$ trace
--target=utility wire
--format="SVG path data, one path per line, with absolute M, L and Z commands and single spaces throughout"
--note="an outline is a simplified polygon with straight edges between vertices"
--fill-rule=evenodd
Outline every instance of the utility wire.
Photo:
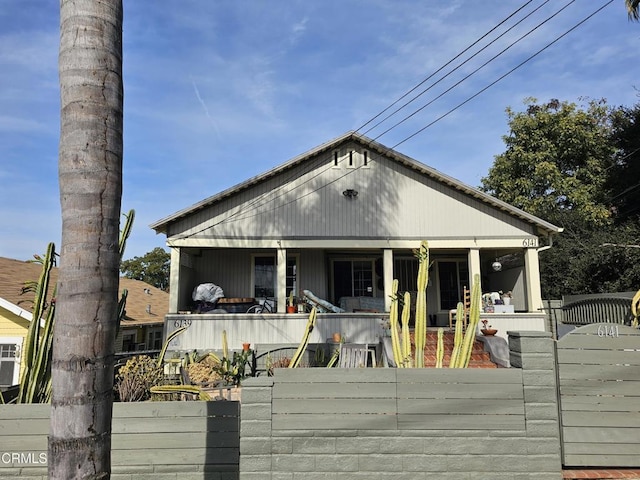
M 519 25 L 525 20 L 535 13 L 551 0 L 546 0 L 541 4 L 490 42 L 483 47 L 433 83 L 399 107 L 364 132 L 365 135 L 380 125 L 420 97 L 449 76 L 488 48 L 501 38 Z M 400 98 L 390 106 L 374 117 L 374 119 L 378 117 L 394 105 L 399 101 L 424 83 L 433 76 L 469 50 L 478 43 L 482 39 L 497 28 L 497 25 L 492 30 L 461 52 L 454 58 Z M 500 23 L 500 25 L 513 16 L 518 11 L 516 11 Z M 522 9 L 525 5 L 518 10 Z M 372 121 L 371 119 L 367 124 Z
M 577 0 L 572 0 L 560 9 L 524 34 L 470 73 L 415 111 L 390 127 L 374 138 L 375 139 L 379 138 L 411 118 L 426 108 L 464 82 L 502 55 L 510 49 L 563 11 Z
M 596 10 L 588 16 L 561 35 L 529 57 L 488 85 L 483 88 L 467 99 L 454 107 L 447 112 L 417 131 L 391 147 L 393 149 L 409 140 L 444 118 L 484 92 L 499 82 L 550 47 L 583 24 L 613 2 L 615 0 L 609 0 L 609 1 Z
M 455 111 L 499 82 L 563 38 L 576 29 L 613 2 L 614 0 L 609 1 L 554 40 L 500 77 L 448 111 L 406 138 L 394 145 L 391 149 L 393 149 L 417 135 Z M 227 222 L 236 221 L 254 217 L 260 215 L 271 212 L 276 210 L 315 193 L 320 190 L 353 173 L 359 170 L 360 166 L 353 168 L 343 175 L 328 183 L 324 184 L 316 189 L 306 193 L 303 195 L 279 205 L 269 210 L 249 215 L 246 215 L 274 201 L 284 195 L 283 193 L 258 205 L 258 200 L 252 203 L 253 208 L 239 211 L 228 217 L 212 225 L 208 225 L 196 232 L 193 232 L 177 238 L 183 239 L 188 238 L 201 232 Z M 358 129 L 359 130 L 373 121 L 415 90 L 429 79 L 436 73 L 444 68 L 451 63 L 463 53 L 464 51 L 442 67 L 437 71 L 397 100 L 384 110 L 375 116 Z M 510 18 L 531 2 L 528 2 L 507 18 Z M 320 172 L 311 178 L 302 183 L 306 184 L 321 174 Z M 379 135 L 376 139 L 385 134 L 398 125 L 396 125 Z M 284 193 L 291 193 L 295 188 L 299 188 L 300 185 Z M 287 184 L 283 183 L 279 188 L 272 191 L 272 192 L 280 189 Z M 418 113 L 415 112 L 403 120 L 403 121 Z M 573 1 L 566 5 L 561 9 L 565 8 L 576 0 L 571 0 Z M 487 36 L 486 34 L 473 44 L 477 43 L 483 38 Z M 492 58 L 493 61 L 498 55 Z M 490 32 L 495 30 L 495 26 Z M 420 110 L 425 109 L 423 106 Z

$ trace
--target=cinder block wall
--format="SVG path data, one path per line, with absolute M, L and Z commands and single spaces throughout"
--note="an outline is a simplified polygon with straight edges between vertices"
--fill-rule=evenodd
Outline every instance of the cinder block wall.
M 471 369 L 281 369 L 271 378 L 250 379 L 243 383 L 240 450 L 240 480 L 390 479 L 407 480 L 438 479 L 543 479 L 562 479 L 553 339 L 550 334 L 541 332 L 512 332 L 510 336 L 512 368 L 491 370 Z

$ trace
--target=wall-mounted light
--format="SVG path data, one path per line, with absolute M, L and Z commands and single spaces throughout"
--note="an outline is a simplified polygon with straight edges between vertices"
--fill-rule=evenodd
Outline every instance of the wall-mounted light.
M 342 192 L 345 197 L 352 199 L 356 198 L 358 195 L 358 191 L 357 191 L 353 189 L 348 189 Z

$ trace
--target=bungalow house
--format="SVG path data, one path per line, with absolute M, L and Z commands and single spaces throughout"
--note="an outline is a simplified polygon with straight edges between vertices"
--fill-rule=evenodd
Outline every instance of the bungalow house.
M 34 263 L 0 257 L 0 388 L 17 384 L 19 379 L 22 345 L 32 319 L 33 293 L 22 294 L 22 287 L 29 281 L 38 281 L 41 271 L 41 265 Z M 126 311 L 115 346 L 116 352 L 160 349 L 162 345 L 164 317 L 168 311 L 168 300 L 169 294 L 142 281 L 120 278 L 120 290 L 127 289 L 128 293 Z M 58 273 L 56 267 L 52 271 L 51 285 L 55 284 Z
M 551 238 L 562 229 L 497 199 L 360 134 L 349 132 L 270 170 L 153 223 L 150 228 L 166 235 L 171 252 L 170 296 L 168 325 L 185 324 L 179 312 L 193 312 L 192 292 L 198 284 L 211 283 L 221 287 L 227 300 L 237 298 L 240 306 L 248 299 L 276 298 L 278 313 L 283 313 L 290 294 L 299 299 L 305 290 L 348 311 L 341 316 L 347 322 L 366 313 L 358 310 L 389 311 L 392 280 L 398 278 L 400 291 L 415 291 L 417 262 L 412 253 L 424 239 L 429 242 L 431 264 L 428 283 L 428 312 L 431 325 L 448 325 L 449 313 L 462 298 L 464 289 L 478 273 L 481 278 L 483 292 L 511 291 L 512 303 L 500 319 L 519 323 L 513 327 L 531 329 L 527 322 L 533 318 L 540 329 L 542 300 L 540 286 L 538 253 L 552 244 Z M 220 322 L 228 317 L 206 317 Z

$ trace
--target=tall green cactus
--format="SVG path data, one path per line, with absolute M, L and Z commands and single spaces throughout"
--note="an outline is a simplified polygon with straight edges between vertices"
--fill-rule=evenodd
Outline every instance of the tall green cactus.
M 417 281 L 416 313 L 415 318 L 414 340 L 415 346 L 415 366 L 418 368 L 424 368 L 424 353 L 426 345 L 427 315 L 426 289 L 427 285 L 429 261 L 428 241 L 422 241 L 419 249 L 415 253 L 419 263 Z
M 292 358 L 289 364 L 289 368 L 294 368 L 298 367 L 300 363 L 304 353 L 308 345 L 310 336 L 315 326 L 317 314 L 317 311 L 315 307 L 313 307 L 310 314 L 305 330 L 302 340 L 298 348 Z
M 51 362 L 55 316 L 55 306 L 56 286 L 53 287 L 53 293 L 49 302 L 48 295 L 50 287 L 51 271 L 55 264 L 55 247 L 54 243 L 49 243 L 44 257 L 37 256 L 34 261 L 42 265 L 42 270 L 38 282 L 28 282 L 23 289 L 23 293 L 30 292 L 35 293 L 34 303 L 31 322 L 25 340 L 22 355 L 22 367 L 19 391 L 16 403 L 46 403 L 50 401 L 51 395 Z M 127 240 L 130 234 L 135 214 L 134 210 L 130 210 L 125 216 L 126 221 L 120 236 L 119 247 L 120 258 L 122 259 Z M 121 320 L 125 314 L 127 292 L 125 288 L 118 305 L 117 315 L 118 329 Z M 41 329 L 41 321 L 46 310 L 44 324 Z
M 402 318 L 401 348 L 403 362 L 403 366 L 407 368 L 412 368 L 411 344 L 409 321 L 410 321 L 411 297 L 409 292 L 405 292 L 403 301 Z
M 480 316 L 480 301 L 481 297 L 480 292 L 480 275 L 475 273 L 471 293 L 471 302 L 469 314 L 469 322 L 464 337 L 459 355 L 455 365 L 449 365 L 454 368 L 466 368 L 469 364 Z
M 31 322 L 25 339 L 22 356 L 22 369 L 20 377 L 20 386 L 17 398 L 17 403 L 45 403 L 50 400 L 51 392 L 51 360 L 54 316 L 55 312 L 55 288 L 49 304 L 47 304 L 50 285 L 51 270 L 55 265 L 55 247 L 54 243 L 49 243 L 44 257 L 36 256 L 35 262 L 42 265 L 42 271 L 38 282 L 28 282 L 22 292 L 35 292 L 34 303 Z M 41 330 L 41 320 L 46 309 L 48 311 Z
M 460 353 L 462 343 L 463 339 L 464 317 L 464 305 L 462 302 L 458 302 L 457 306 L 454 339 L 454 344 L 449 364 L 449 368 L 454 368 L 457 363 Z
M 443 361 L 444 355 L 444 328 L 439 328 L 437 332 L 437 342 L 436 357 L 436 361 L 435 368 L 442 368 Z

